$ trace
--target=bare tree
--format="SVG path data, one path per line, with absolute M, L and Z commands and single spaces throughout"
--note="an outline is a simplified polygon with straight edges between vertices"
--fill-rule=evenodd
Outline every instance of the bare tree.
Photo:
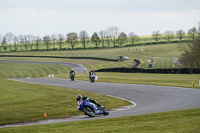
M 10 32 L 9 32 L 5 34 L 7 39 L 7 43 L 10 49 L 10 51 L 12 51 L 12 47 L 14 36 L 14 34 Z
M 17 51 L 18 47 L 20 42 L 18 37 L 16 35 L 13 40 L 15 51 Z
M 192 40 L 195 40 L 196 35 L 197 37 L 198 32 L 196 27 L 191 28 L 188 32 L 188 34 Z
M 98 34 L 101 40 L 101 42 L 104 49 L 104 46 L 106 38 L 106 31 L 102 30 L 101 31 L 100 30 Z
M 35 39 L 36 50 L 40 49 L 39 48 L 39 45 L 41 41 L 41 38 L 38 36 L 36 36 Z
M 7 39 L 5 35 L 3 38 L 2 45 L 1 45 L 3 48 L 5 52 L 7 49 Z
M 64 35 L 60 34 L 58 34 L 58 41 L 60 51 L 62 48 L 63 42 L 65 39 Z
M 50 36 L 47 35 L 43 37 L 43 42 L 46 46 L 46 49 L 49 50 L 50 44 Z
M 107 29 L 105 32 L 106 36 L 105 34 L 105 40 L 107 43 L 108 47 L 110 47 L 110 39 L 109 34 Z
M 172 41 L 174 34 L 174 32 L 172 31 L 165 31 L 165 34 L 164 32 L 163 37 L 168 43 Z
M 108 35 L 110 39 L 114 46 L 115 48 L 116 42 L 117 44 L 119 33 L 120 35 L 119 28 L 115 26 L 112 26 L 107 28 Z
M 22 49 L 24 41 L 24 36 L 23 35 L 19 35 L 18 37 L 19 39 L 20 45 L 19 43 L 20 49 L 22 52 Z
M 96 32 L 92 35 L 91 40 L 96 46 L 96 48 L 99 44 L 100 42 L 101 44 L 101 41 L 97 33 Z
M 78 42 L 78 38 L 77 33 L 73 32 L 67 34 L 67 38 L 66 38 L 68 43 L 71 45 L 71 46 L 73 50 L 75 46 Z
M 152 39 L 156 41 L 156 43 L 157 43 L 161 36 L 162 35 L 158 32 L 160 31 L 154 31 L 152 34 Z
M 27 51 L 28 51 L 28 47 L 30 44 L 30 36 L 28 35 L 24 35 L 24 40 L 23 45 L 26 50 Z
M 52 34 L 50 38 L 53 45 L 53 49 L 55 49 L 55 45 L 58 40 L 58 38 L 56 34 Z
M 84 30 L 80 32 L 79 35 L 79 39 L 80 39 L 82 44 L 85 50 L 86 46 L 86 43 L 89 37 L 88 33 Z
M 186 33 L 182 30 L 178 30 L 176 33 L 180 41 L 182 41 L 183 38 L 185 34 Z
M 126 43 L 127 39 L 127 35 L 123 32 L 121 32 L 118 38 L 118 42 L 120 45 L 121 47 L 122 45 L 122 44 Z
M 0 51 L 1 51 L 3 39 L 3 35 L 0 34 Z
M 132 32 L 130 32 L 129 35 L 130 39 L 132 43 L 132 45 L 135 45 L 133 44 L 139 40 L 139 37 L 135 34 Z

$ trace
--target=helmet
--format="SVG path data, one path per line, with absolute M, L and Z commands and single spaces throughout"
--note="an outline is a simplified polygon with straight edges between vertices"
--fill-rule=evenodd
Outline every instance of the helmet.
M 76 96 L 76 100 L 78 101 L 82 99 L 82 96 L 80 94 Z
M 74 71 L 74 69 L 71 70 Z

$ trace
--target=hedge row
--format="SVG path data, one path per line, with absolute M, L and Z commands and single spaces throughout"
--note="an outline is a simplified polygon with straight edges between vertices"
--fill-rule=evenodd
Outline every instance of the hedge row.
M 44 58 L 59 58 L 74 59 L 93 59 L 98 60 L 113 61 L 119 61 L 116 59 L 109 59 L 105 58 L 91 57 L 68 57 L 54 56 L 27 56 L 13 55 L 0 55 L 0 57 L 29 57 Z
M 102 69 L 96 70 L 96 72 L 115 72 L 130 73 L 157 73 L 172 74 L 200 74 L 200 68 L 181 68 L 165 69 L 151 69 L 135 68 L 126 68 L 122 67 L 124 68 L 118 68 Z

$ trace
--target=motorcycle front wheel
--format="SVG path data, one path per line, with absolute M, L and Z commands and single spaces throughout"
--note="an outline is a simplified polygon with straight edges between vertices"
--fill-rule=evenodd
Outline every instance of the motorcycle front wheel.
M 91 117 L 94 117 L 95 115 L 94 111 L 89 107 L 84 107 L 83 110 L 83 112 L 87 115 Z

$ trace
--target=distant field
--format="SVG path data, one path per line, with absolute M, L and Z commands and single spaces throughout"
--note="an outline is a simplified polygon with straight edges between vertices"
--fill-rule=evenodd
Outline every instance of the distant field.
M 175 57 L 180 57 L 181 53 L 178 49 L 178 44 L 161 44 L 157 45 L 149 45 L 133 47 L 116 48 L 104 49 L 97 49 L 77 50 L 53 51 L 27 52 L 18 52 L 0 53 L 0 55 L 22 55 L 30 56 L 28 55 L 35 56 L 50 56 L 71 57 L 95 57 L 113 59 L 117 59 L 117 56 L 126 56 L 130 58 L 131 59 L 120 63 L 106 62 L 104 63 L 107 64 L 102 66 L 101 67 L 102 63 L 101 61 L 97 61 L 95 65 L 93 64 L 89 67 L 90 64 L 81 60 L 79 64 L 88 64 L 84 67 L 88 67 L 88 69 L 89 69 L 93 67 L 96 67 L 92 69 L 104 68 L 123 67 L 131 67 L 135 64 L 134 59 L 139 59 L 142 64 L 138 67 L 146 68 L 148 62 L 153 60 L 153 67 L 156 68 L 167 68 L 178 67 L 173 61 L 174 56 Z M 74 61 L 78 63 L 78 60 Z M 61 59 L 56 59 L 59 60 Z

